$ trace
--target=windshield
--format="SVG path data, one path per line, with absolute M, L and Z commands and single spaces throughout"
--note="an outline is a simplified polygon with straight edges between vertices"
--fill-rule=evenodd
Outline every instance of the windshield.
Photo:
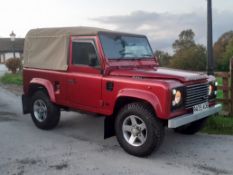
M 146 37 L 142 36 L 123 35 L 121 34 L 112 34 L 102 33 L 104 34 L 100 34 L 100 38 L 103 48 L 105 56 L 109 59 L 136 59 L 151 58 L 153 57 L 153 53 Z

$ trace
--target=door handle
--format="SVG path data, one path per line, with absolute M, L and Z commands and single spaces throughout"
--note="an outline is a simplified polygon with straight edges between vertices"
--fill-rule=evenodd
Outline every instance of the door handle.
M 75 84 L 76 82 L 76 80 L 74 79 L 69 79 L 67 80 L 69 84 Z

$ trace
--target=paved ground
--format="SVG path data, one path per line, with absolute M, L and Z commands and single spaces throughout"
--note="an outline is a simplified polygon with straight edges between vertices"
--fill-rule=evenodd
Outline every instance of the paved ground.
M 103 118 L 78 114 L 79 113 L 62 113 L 62 120 L 59 126 L 55 129 L 51 131 L 43 131 L 36 128 L 28 115 L 21 115 L 21 107 L 20 98 L 0 87 L 0 175 L 26 175 L 54 174 L 77 175 L 84 174 L 91 175 L 93 174 L 110 175 L 121 174 L 134 175 L 138 174 L 147 175 L 153 174 L 160 175 L 173 175 L 177 174 L 182 175 L 197 174 L 208 175 L 233 174 L 233 136 L 213 136 L 202 134 L 198 134 L 194 136 L 186 136 L 175 134 L 171 131 L 167 131 L 165 141 L 160 150 L 155 154 L 147 158 L 138 158 L 129 155 L 122 150 L 116 141 L 115 137 L 107 140 L 103 140 Z

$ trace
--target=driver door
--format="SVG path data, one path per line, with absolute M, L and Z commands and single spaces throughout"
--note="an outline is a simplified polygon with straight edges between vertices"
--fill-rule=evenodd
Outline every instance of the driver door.
M 77 108 L 86 109 L 86 110 L 95 111 L 100 108 L 101 104 L 101 85 L 102 79 L 100 63 L 99 57 L 94 38 L 88 38 L 80 37 L 82 38 L 75 37 L 72 41 L 70 51 L 70 58 L 71 56 L 69 70 L 70 74 L 68 80 L 67 80 L 69 92 L 68 91 L 69 96 L 69 100 L 72 105 Z

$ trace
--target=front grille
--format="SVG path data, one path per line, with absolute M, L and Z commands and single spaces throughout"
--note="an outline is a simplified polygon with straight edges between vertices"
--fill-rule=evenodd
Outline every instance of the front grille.
M 208 102 L 208 85 L 207 83 L 205 84 L 199 84 L 188 86 L 187 85 L 186 90 L 185 106 L 186 110 L 188 108 L 194 107 L 192 106 L 197 105 L 203 103 Z

